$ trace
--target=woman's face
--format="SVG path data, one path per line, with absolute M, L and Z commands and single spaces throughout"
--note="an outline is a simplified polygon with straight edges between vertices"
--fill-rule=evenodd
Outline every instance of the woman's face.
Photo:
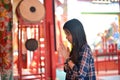
M 64 30 L 64 31 L 66 35 L 66 39 L 71 43 L 72 43 L 72 36 L 69 30 L 65 29 Z

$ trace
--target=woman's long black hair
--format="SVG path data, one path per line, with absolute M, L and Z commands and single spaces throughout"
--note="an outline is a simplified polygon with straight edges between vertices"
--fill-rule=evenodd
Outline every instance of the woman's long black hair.
M 72 49 L 70 53 L 71 60 L 76 64 L 78 63 L 79 54 L 78 54 L 81 50 L 82 46 L 87 43 L 86 36 L 82 23 L 77 19 L 72 19 L 68 21 L 64 24 L 63 28 L 65 31 L 65 29 L 69 30 L 70 34 L 71 32 L 72 38 Z

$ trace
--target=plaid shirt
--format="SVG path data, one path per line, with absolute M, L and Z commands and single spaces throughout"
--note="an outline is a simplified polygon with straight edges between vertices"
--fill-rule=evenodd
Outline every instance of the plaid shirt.
M 76 65 L 76 63 L 72 69 L 66 64 L 64 66 L 64 70 L 66 73 L 66 80 L 96 80 L 95 72 L 94 61 L 90 47 L 88 45 L 84 45 L 82 48 L 82 52 L 80 52 L 78 53 L 83 55 L 81 55 L 82 57 L 82 58 L 79 64 Z

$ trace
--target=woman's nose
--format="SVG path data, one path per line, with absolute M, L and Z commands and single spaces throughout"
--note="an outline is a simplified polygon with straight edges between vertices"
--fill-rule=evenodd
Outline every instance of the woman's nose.
M 66 38 L 67 39 L 68 39 L 67 35 Z
M 67 35 L 66 38 L 67 40 Z

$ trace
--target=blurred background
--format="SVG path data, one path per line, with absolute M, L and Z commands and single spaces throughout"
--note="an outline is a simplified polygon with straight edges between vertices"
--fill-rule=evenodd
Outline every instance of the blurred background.
M 66 37 L 63 31 L 63 25 L 66 21 L 70 19 L 75 18 L 79 19 L 82 23 L 84 27 L 86 34 L 88 43 L 90 46 L 94 55 L 95 65 L 97 80 L 120 80 L 120 0 L 1 0 L 0 3 L 0 80 L 65 80 L 65 73 L 63 70 L 64 59 L 57 51 L 58 46 L 59 48 L 59 43 L 63 43 L 65 46 L 70 48 L 71 50 L 71 46 L 70 44 L 66 39 Z

